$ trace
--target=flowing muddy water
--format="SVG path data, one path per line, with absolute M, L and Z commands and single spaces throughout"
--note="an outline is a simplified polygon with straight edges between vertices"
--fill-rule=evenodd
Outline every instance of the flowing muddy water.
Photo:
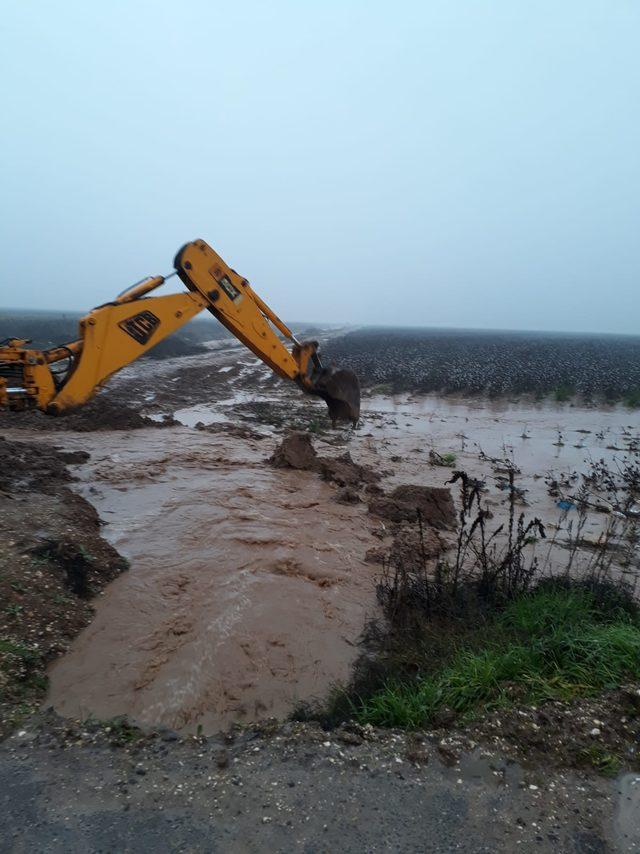
M 324 693 L 336 679 L 346 679 L 366 610 L 373 606 L 372 571 L 363 558 L 372 543 L 371 524 L 362 507 L 345 507 L 333 501 L 333 489 L 311 473 L 276 470 L 265 464 L 268 444 L 179 428 L 92 437 L 92 460 L 83 470 L 84 492 L 108 523 L 104 534 L 131 562 L 131 570 L 113 583 L 99 602 L 95 618 L 66 656 L 52 667 L 49 700 L 61 713 L 76 716 L 91 713 L 105 719 L 125 712 L 143 723 L 163 723 L 173 727 L 214 731 L 234 721 L 286 715 L 297 701 Z
M 347 679 L 365 617 L 375 609 L 375 568 L 364 561 L 367 550 L 380 546 L 385 524 L 369 515 L 364 504 L 348 505 L 335 502 L 336 489 L 314 473 L 274 469 L 265 463 L 279 439 L 272 426 L 248 412 L 246 421 L 263 439 L 230 435 L 224 424 L 239 422 L 238 408 L 249 400 L 274 408 L 285 418 L 303 405 L 323 416 L 322 404 L 302 401 L 297 390 L 269 382 L 263 367 L 233 355 L 211 354 L 218 380 L 210 402 L 170 407 L 184 427 L 65 435 L 65 446 L 89 450 L 92 460 L 78 469 L 80 490 L 96 507 L 105 524 L 104 534 L 131 563 L 131 568 L 97 599 L 95 620 L 51 668 L 49 702 L 62 714 L 106 718 L 125 713 L 143 723 L 210 732 L 234 722 L 288 714 L 298 702 L 324 695 L 334 683 Z M 356 461 L 386 473 L 383 488 L 400 483 L 444 484 L 451 470 L 429 465 L 429 450 L 457 454 L 456 465 L 485 480 L 497 525 L 506 506 L 506 494 L 486 457 L 510 457 L 523 470 L 518 483 L 525 491 L 526 513 L 540 516 L 549 526 L 569 524 L 547 491 L 544 475 L 586 471 L 589 459 L 614 460 L 640 431 L 640 417 L 622 408 L 599 410 L 547 403 L 499 403 L 407 396 L 365 398 L 361 428 L 316 439 L 323 456 L 349 451 Z M 164 386 L 189 381 L 188 359 L 144 368 L 146 392 L 156 369 Z M 589 516 L 584 536 L 596 539 L 608 517 L 595 513 Z M 191 428 L 199 421 L 217 426 L 222 432 L 211 433 Z

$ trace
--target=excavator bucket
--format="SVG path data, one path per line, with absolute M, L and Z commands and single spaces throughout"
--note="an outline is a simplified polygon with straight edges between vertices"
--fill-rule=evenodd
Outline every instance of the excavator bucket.
M 353 371 L 346 369 L 323 368 L 320 374 L 315 381 L 312 393 L 321 397 L 328 405 L 330 417 L 334 425 L 339 420 L 351 421 L 355 427 L 359 419 L 360 411 L 360 384 L 357 376 Z

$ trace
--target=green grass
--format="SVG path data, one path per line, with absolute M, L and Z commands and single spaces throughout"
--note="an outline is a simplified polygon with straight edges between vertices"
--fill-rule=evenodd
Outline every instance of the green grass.
M 39 660 L 40 654 L 35 650 L 23 644 L 7 640 L 0 639 L 0 655 L 7 655 L 14 656 L 28 664 L 34 664 Z
M 24 610 L 22 605 L 18 604 L 10 604 L 6 606 L 5 611 L 8 615 L 15 617 L 19 616 L 22 612 Z
M 383 395 L 387 396 L 393 394 L 393 385 L 390 383 L 383 383 L 371 387 L 370 391 L 371 395 Z
M 626 405 L 630 408 L 640 408 L 640 389 L 635 389 L 628 394 L 625 399 Z
M 561 385 L 556 388 L 553 393 L 554 397 L 557 402 L 567 402 L 572 398 L 575 393 L 573 388 L 567 385 Z
M 428 725 L 445 706 L 461 717 L 467 717 L 479 711 L 509 705 L 515 701 L 534 702 L 595 694 L 616 687 L 629 678 L 640 678 L 640 620 L 635 610 L 614 596 L 604 599 L 588 589 L 574 586 L 562 589 L 541 588 L 514 601 L 488 625 L 479 629 L 476 641 L 469 639 L 442 666 L 404 683 L 389 681 L 371 696 L 355 703 L 353 710 L 360 722 L 381 726 L 415 728 Z
M 430 461 L 432 465 L 452 467 L 455 465 L 457 457 L 455 453 L 449 452 L 442 454 L 432 450 L 430 453 Z
M 594 768 L 604 776 L 611 777 L 617 776 L 621 769 L 623 764 L 621 757 L 604 749 L 598 745 L 594 745 L 581 751 L 579 757 L 582 761 Z
M 103 731 L 108 734 L 113 742 L 122 745 L 134 743 L 145 737 L 143 731 L 130 721 L 124 714 L 110 719 L 100 719 L 89 716 L 83 723 L 90 729 L 98 729 Z

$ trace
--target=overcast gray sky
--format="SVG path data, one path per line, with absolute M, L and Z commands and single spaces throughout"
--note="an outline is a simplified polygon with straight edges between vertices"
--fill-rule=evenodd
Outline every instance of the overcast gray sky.
M 249 2 L 111 0 L 107 2 L 15 0 L 2 4 L 0 74 L 2 88 L 0 278 L 2 306 L 83 309 L 106 300 L 143 275 L 170 272 L 175 251 L 190 238 L 203 237 L 284 317 L 319 321 L 639 333 L 640 329 L 640 4 L 637 0 L 480 0 Z

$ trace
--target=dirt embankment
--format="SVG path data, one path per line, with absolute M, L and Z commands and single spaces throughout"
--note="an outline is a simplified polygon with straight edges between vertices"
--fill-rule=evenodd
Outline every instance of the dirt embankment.
M 88 600 L 127 567 L 126 563 L 100 535 L 99 520 L 94 508 L 68 488 L 71 477 L 66 464 L 85 460 L 86 455 L 79 452 L 66 452 L 40 444 L 10 441 L 0 437 L 0 737 L 6 734 L 25 716 L 39 705 L 46 689 L 46 664 L 64 652 L 75 635 L 90 621 L 93 610 Z
M 47 415 L 37 410 L 22 412 L 0 412 L 0 428 L 36 430 L 49 433 L 66 431 L 87 432 L 102 430 L 129 430 L 147 427 L 161 427 L 176 423 L 171 417 L 156 421 L 142 415 L 135 409 L 123 403 L 118 396 L 109 393 L 100 395 L 85 404 L 81 408 L 56 417 Z
M 376 471 L 369 467 L 356 463 L 348 452 L 336 457 L 319 457 L 309 433 L 293 432 L 287 435 L 268 460 L 274 467 L 313 471 L 318 472 L 324 479 L 341 487 L 343 491 L 338 493 L 338 500 L 344 500 L 344 490 L 352 491 L 355 501 L 360 500 L 360 490 L 364 490 L 370 513 L 392 523 L 415 522 L 419 514 L 425 526 L 450 530 L 456 527 L 456 512 L 449 488 L 408 484 L 399 486 L 387 495 L 378 485 L 380 480 L 391 472 Z

